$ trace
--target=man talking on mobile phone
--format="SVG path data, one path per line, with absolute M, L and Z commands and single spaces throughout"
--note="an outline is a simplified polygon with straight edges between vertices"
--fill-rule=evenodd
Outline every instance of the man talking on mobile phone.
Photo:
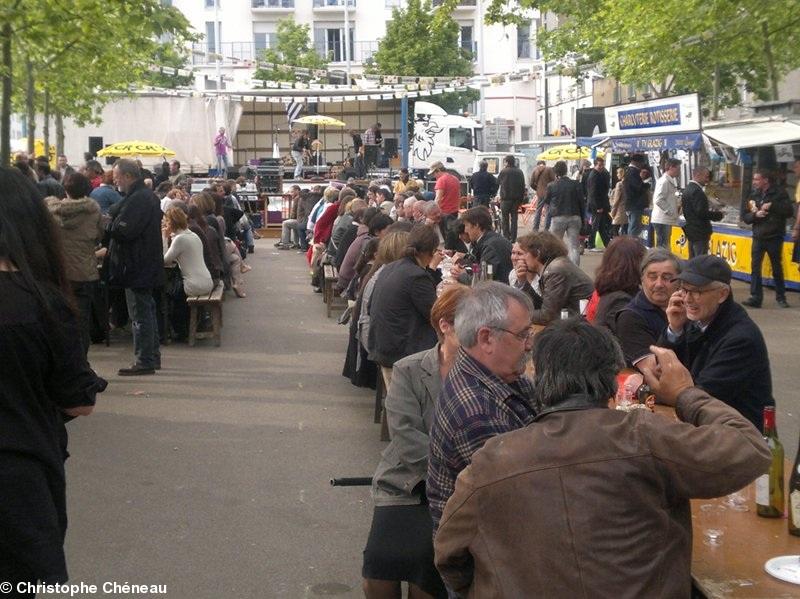
M 683 364 L 690 370 L 696 385 L 736 409 L 761 431 L 764 406 L 773 405 L 771 373 L 767 349 L 762 333 L 743 308 L 733 300 L 731 286 L 731 268 L 724 259 L 710 255 L 700 255 L 689 260 L 676 278 L 680 287 L 671 296 L 666 311 L 668 326 L 657 345 L 673 349 Z

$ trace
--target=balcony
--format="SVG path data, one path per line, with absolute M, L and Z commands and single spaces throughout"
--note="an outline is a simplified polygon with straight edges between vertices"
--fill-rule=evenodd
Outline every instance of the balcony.
M 280 13 L 292 11 L 295 7 L 295 0 L 251 0 L 251 7 L 254 12 L 278 12 Z
M 345 3 L 351 8 L 356 6 L 356 0 L 313 0 L 313 8 L 315 11 L 328 12 L 335 12 L 344 11 Z
M 352 46 L 351 64 L 363 64 L 369 61 L 378 49 L 379 45 L 379 41 L 353 41 Z M 327 44 L 322 42 L 314 44 L 315 51 L 323 58 L 331 63 L 345 63 L 344 48 L 344 44 Z
M 455 8 L 456 11 L 461 10 L 470 10 L 476 8 L 476 0 L 460 0 Z M 442 0 L 432 0 L 432 8 L 437 8 L 442 5 Z

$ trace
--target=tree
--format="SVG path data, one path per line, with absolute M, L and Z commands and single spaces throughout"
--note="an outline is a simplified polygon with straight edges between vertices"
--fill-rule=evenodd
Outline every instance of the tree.
M 190 70 L 186 53 L 184 47 L 176 46 L 172 43 L 163 42 L 155 50 L 153 64 L 155 66 L 186 70 Z M 188 87 L 192 85 L 193 81 L 193 75 L 187 75 L 169 74 L 161 72 L 149 72 L 144 75 L 143 84 L 155 87 L 170 89 L 174 89 L 180 87 Z
M 113 92 L 124 93 L 144 80 L 150 66 L 158 61 L 159 38 L 169 37 L 178 46 L 197 37 L 191 33 L 188 21 L 176 8 L 162 5 L 161 0 L 119 0 L 109 3 L 104 0 L 71 0 L 68 4 L 58 0 L 42 0 L 28 4 L 17 0 L 0 4 L 0 20 L 3 24 L 3 58 L 0 70 L 4 82 L 0 142 L 0 161 L 9 159 L 9 130 L 6 119 L 14 105 L 18 110 L 27 105 L 28 113 L 43 109 L 45 95 L 51 113 L 59 118 L 70 117 L 82 122 L 95 120 L 98 108 L 113 98 Z
M 605 73 L 623 83 L 646 87 L 655 95 L 660 96 L 697 90 L 708 104 L 716 106 L 734 105 L 740 102 L 735 83 L 741 81 L 760 99 L 777 99 L 777 83 L 789 70 L 800 66 L 800 0 L 765 2 L 761 0 L 666 0 L 650 3 L 609 0 L 518 0 L 516 10 L 506 0 L 492 0 L 486 12 L 486 22 L 517 23 L 526 18 L 526 8 L 559 15 L 559 27 L 551 31 L 540 30 L 537 40 L 547 60 L 564 61 L 579 56 L 591 63 L 598 63 Z
M 459 26 L 452 18 L 449 10 L 443 6 L 435 11 L 431 10 L 430 0 L 408 0 L 406 9 L 395 8 L 387 25 L 386 35 L 381 41 L 368 70 L 373 73 L 391 75 L 429 77 L 470 77 L 473 73 L 471 57 L 458 43 Z M 431 96 L 430 101 L 442 106 L 447 112 L 457 112 L 479 98 L 479 92 L 471 90 L 465 92 Z
M 319 54 L 311 44 L 309 33 L 310 29 L 308 25 L 298 25 L 291 16 L 278 21 L 275 47 L 263 50 L 259 58 L 264 61 L 278 65 L 306 68 L 313 70 L 326 69 L 327 61 Z M 278 81 L 296 81 L 299 77 L 293 69 L 267 68 L 259 67 L 254 74 L 255 79 Z

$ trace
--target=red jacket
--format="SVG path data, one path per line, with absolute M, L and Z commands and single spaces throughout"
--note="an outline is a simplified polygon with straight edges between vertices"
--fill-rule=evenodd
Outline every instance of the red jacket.
M 327 244 L 331 236 L 333 228 L 334 222 L 338 216 L 339 202 L 337 201 L 328 206 L 316 222 L 314 229 L 314 235 L 313 242 L 316 243 Z

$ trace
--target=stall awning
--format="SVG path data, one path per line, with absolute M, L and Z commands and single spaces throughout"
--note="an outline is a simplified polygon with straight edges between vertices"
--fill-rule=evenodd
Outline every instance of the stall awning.
M 789 120 L 766 120 L 768 121 L 706 125 L 703 132 L 708 137 L 717 142 L 736 149 L 740 149 L 796 142 L 800 143 L 800 123 Z

